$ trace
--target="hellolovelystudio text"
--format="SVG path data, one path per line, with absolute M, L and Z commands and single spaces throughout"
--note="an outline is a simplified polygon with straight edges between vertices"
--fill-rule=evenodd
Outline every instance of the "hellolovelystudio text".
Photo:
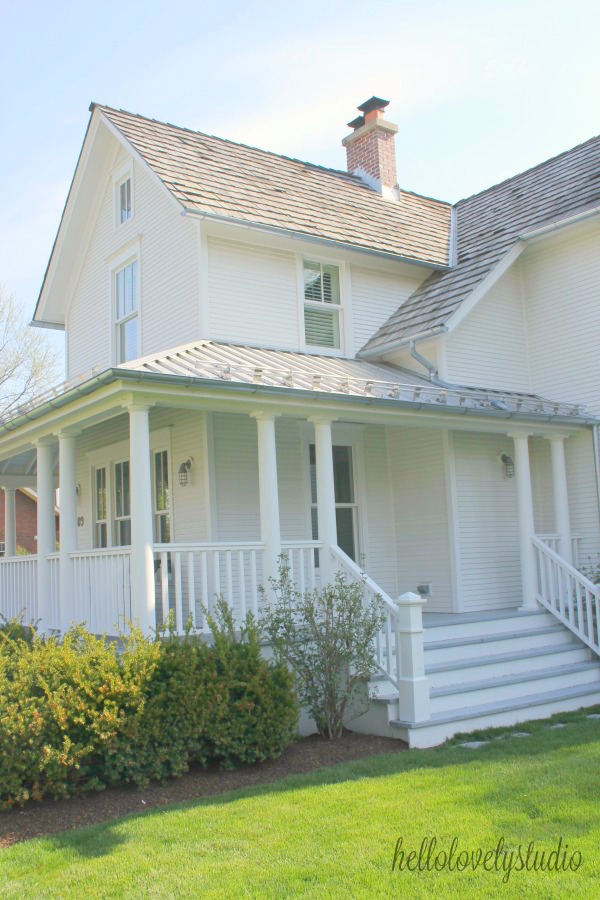
M 442 845 L 438 846 L 437 837 L 424 837 L 418 849 L 405 850 L 403 837 L 399 837 L 396 842 L 392 864 L 392 871 L 407 872 L 441 871 L 446 870 L 460 873 L 480 870 L 495 873 L 503 873 L 502 882 L 507 884 L 513 872 L 576 872 L 584 862 L 581 852 L 576 850 L 571 851 L 568 844 L 563 845 L 562 836 L 552 850 L 537 847 L 533 840 L 527 846 L 520 845 L 508 849 L 502 836 L 493 849 L 476 848 L 472 849 L 461 849 L 458 837 L 454 837 L 445 850 Z

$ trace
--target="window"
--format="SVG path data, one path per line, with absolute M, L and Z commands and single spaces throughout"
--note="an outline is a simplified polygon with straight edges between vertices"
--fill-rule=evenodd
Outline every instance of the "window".
M 118 185 L 118 220 L 119 224 L 123 224 L 131 218 L 133 213 L 132 206 L 132 201 L 131 178 L 129 176 Z
M 316 262 L 303 261 L 305 342 L 307 346 L 312 346 L 335 349 L 340 349 L 340 280 L 339 267 Z
M 153 454 L 154 466 L 154 528 L 155 540 L 159 543 L 169 543 L 171 538 L 170 515 L 169 475 L 168 454 L 167 450 L 161 450 Z
M 131 519 L 130 496 L 130 464 L 128 459 L 114 464 L 114 497 L 115 501 L 114 538 L 115 546 L 127 546 L 131 544 Z
M 138 350 L 138 262 L 135 260 L 115 272 L 115 299 L 116 307 L 115 311 L 117 354 L 117 362 L 122 363 L 135 358 L 139 355 Z
M 353 560 L 357 561 L 359 556 L 358 545 L 358 507 L 355 495 L 352 446 L 344 445 L 334 445 L 332 449 L 337 533 L 337 541 L 340 548 Z M 311 512 L 312 540 L 318 540 L 316 464 L 315 444 L 309 444 L 310 481 L 311 487 Z M 315 562 L 318 567 L 317 550 Z
M 94 473 L 95 490 L 94 497 L 94 546 L 97 548 L 106 548 L 108 545 L 108 517 L 107 476 L 106 467 L 97 467 Z

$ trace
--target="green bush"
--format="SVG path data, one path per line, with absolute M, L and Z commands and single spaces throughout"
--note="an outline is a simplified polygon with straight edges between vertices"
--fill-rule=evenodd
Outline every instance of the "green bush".
M 83 791 L 129 782 L 141 785 L 185 772 L 190 764 L 231 766 L 276 757 L 294 737 L 298 717 L 291 676 L 284 664 L 268 663 L 261 657 L 258 632 L 251 618 L 238 638 L 226 604 L 219 602 L 216 621 L 211 621 L 213 640 L 212 645 L 189 634 L 181 638 L 166 632 L 151 641 L 134 630 L 120 646 L 89 634 L 83 627 L 72 628 L 61 641 L 54 638 L 43 639 L 11 622 L 0 632 L 0 809 L 47 796 L 61 798 Z

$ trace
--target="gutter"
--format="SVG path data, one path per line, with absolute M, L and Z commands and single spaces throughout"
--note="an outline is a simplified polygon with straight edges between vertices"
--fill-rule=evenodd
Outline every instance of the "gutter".
M 520 236 L 520 240 L 529 240 L 537 238 L 549 233 L 596 216 L 600 215 L 600 205 L 566 218 L 527 232 L 523 232 Z
M 242 394 L 304 399 L 313 403 L 331 402 L 387 409 L 419 410 L 461 416 L 542 422 L 570 425 L 600 426 L 600 421 L 596 419 L 562 415 L 534 416 L 530 414 L 514 411 L 482 409 L 381 398 L 313 391 L 305 389 L 293 389 L 276 386 L 225 381 L 203 378 L 111 368 L 81 384 L 0 426 L 0 435 L 15 431 L 27 422 L 35 421 L 48 413 L 66 406 L 75 400 L 91 393 L 99 387 L 119 381 L 154 384 L 175 385 L 186 388 L 202 388 Z
M 387 353 L 413 345 L 416 343 L 448 332 L 449 328 L 445 325 L 439 325 L 405 338 L 399 339 L 371 349 L 357 351 L 356 357 L 363 359 L 378 358 Z
M 193 209 L 187 208 L 180 213 L 184 217 L 191 216 L 198 219 L 212 221 L 273 235 L 273 234 L 293 239 L 312 243 L 323 244 L 362 253 L 397 262 L 402 262 L 437 271 L 449 270 L 449 266 L 421 260 L 416 258 L 368 248 L 345 242 L 307 234 L 280 227 L 263 224 Z

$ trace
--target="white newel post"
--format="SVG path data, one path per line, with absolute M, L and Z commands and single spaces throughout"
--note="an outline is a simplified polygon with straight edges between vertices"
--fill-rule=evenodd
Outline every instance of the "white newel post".
M 12 488 L 4 488 L 5 502 L 5 557 L 12 557 L 16 556 L 17 545 L 16 536 L 16 489 Z
M 280 519 L 278 489 L 275 425 L 275 415 L 255 411 L 252 415 L 257 421 L 258 455 L 259 493 L 261 540 L 265 545 L 263 557 L 263 568 L 262 579 L 264 587 L 269 590 L 269 577 L 277 578 L 278 572 L 278 562 L 281 551 Z
M 60 521 L 60 624 L 63 634 L 74 618 L 74 576 L 73 561 L 70 554 L 77 550 L 77 496 L 76 473 L 76 438 L 73 433 L 58 433 L 59 459 Z
M 398 613 L 396 621 L 396 645 L 398 673 L 399 705 L 399 720 L 406 722 L 420 722 L 430 718 L 430 694 L 429 681 L 425 674 L 424 655 L 424 637 L 422 615 L 422 608 L 426 601 L 417 594 L 409 592 L 400 596 L 397 601 Z
M 515 433 L 510 435 L 514 440 L 515 462 L 515 474 L 517 493 L 519 538 L 521 571 L 522 597 L 522 610 L 534 610 L 538 608 L 536 597 L 537 589 L 536 563 L 532 537 L 535 532 L 528 441 L 529 435 L 525 433 Z
M 559 553 L 568 563 L 573 564 L 572 540 L 569 507 L 564 443 L 567 436 L 561 435 L 553 435 L 548 437 L 550 443 L 552 467 L 553 493 L 555 516 L 555 529 L 559 537 Z
M 316 468 L 318 539 L 324 544 L 319 556 L 321 586 L 333 581 L 334 572 L 333 557 L 329 547 L 337 545 L 337 534 L 333 461 L 332 432 L 332 420 L 327 418 L 316 417 L 311 419 L 314 425 L 315 435 L 315 454 Z
M 138 624 L 145 634 L 150 634 L 156 626 L 155 609 L 155 590 L 153 548 L 153 521 L 149 425 L 149 406 L 133 404 L 128 407 L 130 431 L 130 481 L 131 503 L 131 558 L 130 562 L 131 582 L 131 616 L 134 623 Z
M 37 462 L 37 587 L 39 630 L 43 633 L 60 627 L 60 622 L 51 622 L 50 593 L 50 566 L 47 556 L 56 551 L 55 511 L 53 461 L 53 446 L 51 440 L 36 443 Z

